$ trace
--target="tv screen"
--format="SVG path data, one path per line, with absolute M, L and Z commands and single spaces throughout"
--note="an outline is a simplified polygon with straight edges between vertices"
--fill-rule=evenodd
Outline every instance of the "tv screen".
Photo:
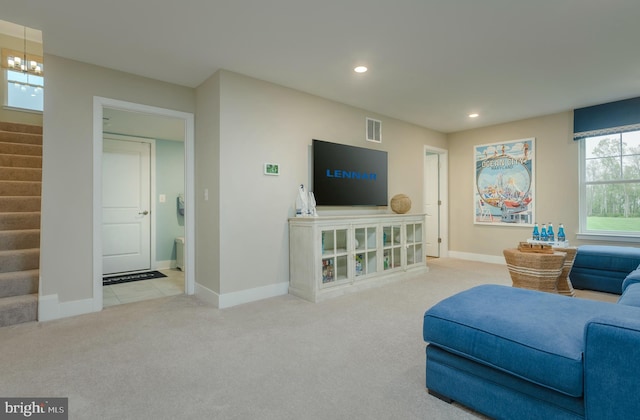
M 340 206 L 388 206 L 387 189 L 387 152 L 317 140 L 314 139 L 312 151 L 313 155 L 313 190 L 317 205 Z

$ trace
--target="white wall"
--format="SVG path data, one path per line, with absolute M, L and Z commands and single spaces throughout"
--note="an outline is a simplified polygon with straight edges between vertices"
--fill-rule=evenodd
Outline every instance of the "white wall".
M 222 70 L 219 75 L 220 99 L 220 295 L 229 294 L 288 283 L 288 218 L 294 215 L 294 202 L 299 183 L 309 184 L 311 139 L 317 139 L 389 151 L 389 197 L 399 193 L 406 193 L 415 202 L 411 212 L 421 212 L 423 187 L 422 172 L 424 144 L 446 149 L 446 140 L 443 134 L 301 92 Z M 382 145 L 365 141 L 365 119 L 366 115 L 383 121 L 383 138 Z M 263 176 L 263 164 L 267 162 L 280 163 L 281 176 Z M 352 208 L 353 213 L 363 212 L 362 208 Z M 205 112 L 199 108 L 198 117 Z
M 220 86 L 219 72 L 212 76 L 196 89 L 196 96 L 197 110 L 195 120 L 195 159 L 196 243 L 195 248 L 196 271 L 195 275 L 197 286 L 201 292 L 208 291 L 215 295 L 212 300 L 217 306 L 220 289 L 220 202 L 219 195 L 220 187 Z M 206 189 L 208 193 L 208 200 L 203 196 Z
M 193 89 L 181 87 L 49 55 L 45 55 L 47 81 L 45 99 L 43 151 L 43 171 L 40 278 L 40 294 L 46 304 L 84 302 L 92 298 L 93 291 L 92 242 L 93 222 L 92 218 L 93 132 L 92 126 L 93 112 L 93 96 L 99 96 L 186 112 L 195 112 L 195 93 Z M 66 313 L 71 314 L 82 310 L 69 309 Z
M 42 235 L 41 244 L 41 302 L 47 307 L 69 304 L 63 315 L 86 312 L 93 293 L 92 274 L 92 105 L 94 96 L 98 96 L 187 112 L 196 112 L 196 274 L 197 290 L 211 292 L 222 307 L 286 292 L 288 281 L 288 217 L 293 216 L 293 205 L 298 183 L 309 184 L 311 142 L 313 138 L 389 151 L 389 195 L 406 192 L 414 202 L 413 212 L 420 212 L 422 201 L 422 170 L 424 145 L 446 149 L 446 137 L 440 133 L 290 89 L 225 71 L 218 72 L 195 90 L 159 82 L 54 56 L 46 55 L 48 92 L 45 98 Z M 383 121 L 383 143 L 379 145 L 364 141 L 366 115 Z M 281 164 L 281 175 L 276 177 L 262 175 L 264 162 L 275 162 Z M 209 200 L 204 199 L 204 189 L 209 190 Z
M 196 255 L 196 283 L 222 306 L 258 299 L 286 291 L 288 280 L 288 218 L 292 216 L 297 185 L 310 182 L 310 147 L 312 138 L 388 151 L 389 160 L 389 197 L 401 192 L 409 195 L 413 202 L 412 213 L 422 209 L 424 145 L 449 150 L 450 249 L 460 255 L 501 256 L 503 248 L 512 247 L 529 236 L 529 228 L 477 226 L 473 224 L 473 145 L 536 137 L 537 161 L 537 221 L 563 221 L 567 227 L 567 237 L 575 246 L 581 243 L 575 239 L 578 222 L 578 145 L 571 140 L 572 113 L 568 112 L 447 135 L 287 88 L 226 71 L 219 71 L 194 90 L 52 56 L 46 54 L 47 90 L 45 96 L 40 300 L 58 305 L 81 305 L 92 300 L 92 173 L 92 106 L 94 95 L 196 114 Z M 365 120 L 367 116 L 382 120 L 383 144 L 365 142 Z M 281 176 L 263 176 L 265 162 L 280 163 Z M 79 306 L 62 312 L 68 314 L 83 313 Z M 365 209 L 353 208 L 346 211 L 358 214 Z M 320 213 L 336 211 L 329 208 L 319 208 Z M 205 188 L 209 193 L 209 200 L 204 199 Z
M 537 221 L 541 224 L 551 222 L 564 224 L 568 240 L 572 246 L 579 246 L 590 242 L 576 239 L 579 226 L 579 143 L 573 140 L 573 111 L 560 113 L 477 129 L 448 134 L 449 151 L 450 247 L 453 256 L 493 256 L 503 263 L 503 249 L 516 247 L 518 243 L 531 237 L 531 227 L 474 225 L 473 220 L 474 205 L 473 200 L 474 158 L 473 154 L 474 146 L 484 144 L 534 137 L 536 149 L 536 197 L 535 212 Z

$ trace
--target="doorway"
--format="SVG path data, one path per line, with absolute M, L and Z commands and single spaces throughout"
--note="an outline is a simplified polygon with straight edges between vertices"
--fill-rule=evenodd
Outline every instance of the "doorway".
M 423 183 L 424 188 L 423 195 L 424 199 L 423 206 L 423 211 L 425 214 L 425 230 L 426 256 L 436 258 L 448 256 L 448 223 L 447 219 L 448 211 L 447 186 L 447 151 L 442 149 L 426 147 L 424 148 Z
M 194 121 L 193 114 L 99 97 L 94 97 L 94 200 L 93 281 L 94 293 L 93 302 L 94 310 L 99 311 L 104 307 L 102 273 L 139 271 L 141 261 L 152 270 L 169 268 L 167 258 L 160 255 L 165 241 L 153 222 L 154 217 L 162 217 L 161 209 L 165 206 L 173 211 L 172 218 L 178 217 L 178 197 L 184 201 L 180 213 L 183 222 L 180 249 L 184 281 L 182 289 L 185 294 L 193 294 L 195 289 L 194 232 Z M 181 172 L 179 190 L 165 194 L 160 190 L 156 197 L 156 182 L 150 181 L 150 192 L 141 195 L 149 197 L 149 204 L 136 197 L 139 193 L 136 187 L 126 189 L 127 198 L 115 193 L 110 189 L 117 189 L 122 193 L 122 182 L 129 178 L 138 176 L 140 172 L 147 172 L 143 167 L 146 143 L 150 150 L 150 175 L 155 173 L 156 152 L 162 143 L 173 143 L 167 150 L 175 150 L 176 146 L 182 152 L 179 163 Z M 108 121 L 115 114 L 126 118 L 128 125 L 138 120 L 136 125 L 148 128 L 162 126 L 167 122 L 179 122 L 179 132 L 180 142 L 164 140 L 155 134 L 149 134 L 148 138 L 131 128 L 127 129 L 108 127 Z M 117 197 L 115 203 L 131 209 L 128 221 L 118 220 L 107 230 L 102 224 L 113 222 L 112 215 L 102 207 L 114 207 L 111 194 Z M 105 181 L 105 174 L 120 170 L 124 162 L 130 163 L 135 162 L 114 179 Z M 111 264 L 111 256 L 126 257 L 136 261 L 129 265 Z M 175 232 L 170 232 L 174 259 L 178 243 Z M 139 232 L 150 222 L 149 240 Z M 113 130 L 126 133 L 132 136 L 117 135 Z M 149 258 L 143 249 L 149 243 Z M 157 222 L 162 224 L 160 231 L 164 229 L 165 223 Z M 112 153 L 115 144 L 117 153 Z

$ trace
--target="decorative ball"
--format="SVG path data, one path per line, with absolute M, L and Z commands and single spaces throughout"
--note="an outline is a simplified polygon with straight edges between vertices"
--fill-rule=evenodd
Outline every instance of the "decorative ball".
M 391 208 L 395 213 L 402 214 L 407 213 L 411 208 L 411 200 L 407 195 L 403 194 L 397 194 L 392 197 L 390 203 Z

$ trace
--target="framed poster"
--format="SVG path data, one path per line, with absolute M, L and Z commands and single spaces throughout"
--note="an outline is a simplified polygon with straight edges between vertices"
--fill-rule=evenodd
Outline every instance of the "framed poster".
M 532 226 L 535 222 L 535 138 L 517 140 L 474 146 L 474 162 L 475 166 L 474 187 L 474 224 L 510 226 Z

